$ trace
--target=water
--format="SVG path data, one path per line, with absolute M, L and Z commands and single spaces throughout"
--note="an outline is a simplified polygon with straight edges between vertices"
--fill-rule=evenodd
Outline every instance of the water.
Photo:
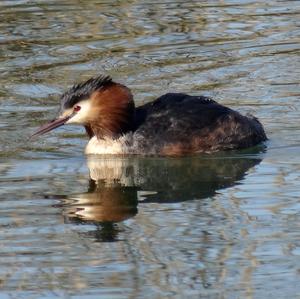
M 300 1 L 162 1 L 158 2 L 142 1 L 16 0 L 0 2 L 0 112 L 0 176 L 1 204 L 0 215 L 0 298 L 242 298 L 300 298 L 300 214 L 300 158 L 299 88 L 300 66 Z M 82 128 L 67 126 L 34 141 L 28 141 L 28 137 L 39 125 L 52 118 L 57 111 L 59 94 L 74 83 L 104 72 L 131 88 L 139 105 L 169 91 L 176 91 L 208 95 L 244 113 L 249 112 L 257 116 L 264 124 L 269 138 L 266 149 L 260 148 L 221 154 L 181 158 L 118 158 L 100 157 L 87 159 L 83 154 L 86 139 Z

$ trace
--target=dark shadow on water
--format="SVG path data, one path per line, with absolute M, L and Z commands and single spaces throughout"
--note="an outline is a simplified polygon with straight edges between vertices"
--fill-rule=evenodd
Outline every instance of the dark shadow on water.
M 63 209 L 66 222 L 82 224 L 95 224 L 96 230 L 88 233 L 99 241 L 113 241 L 118 240 L 119 227 L 117 223 L 135 216 L 138 212 L 138 205 L 143 205 L 149 203 L 158 203 L 165 204 L 212 197 L 220 190 L 239 184 L 246 175 L 248 170 L 261 162 L 263 153 L 261 147 L 245 151 L 179 158 L 143 157 L 88 157 L 87 164 L 90 171 L 90 180 L 87 192 L 67 195 L 63 202 Z

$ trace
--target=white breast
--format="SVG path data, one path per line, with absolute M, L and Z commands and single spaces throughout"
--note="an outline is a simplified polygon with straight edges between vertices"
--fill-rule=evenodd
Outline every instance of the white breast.
M 104 139 L 99 139 L 95 136 L 91 138 L 87 145 L 85 149 L 85 153 L 88 154 L 116 154 L 114 155 L 123 154 L 128 154 L 132 152 L 132 134 L 126 134 L 117 139 L 106 138 Z

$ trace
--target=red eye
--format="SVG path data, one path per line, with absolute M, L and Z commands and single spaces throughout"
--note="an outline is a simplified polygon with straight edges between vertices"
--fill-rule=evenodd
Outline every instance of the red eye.
M 77 106 L 74 107 L 74 111 L 76 112 L 80 111 L 81 107 L 77 105 Z

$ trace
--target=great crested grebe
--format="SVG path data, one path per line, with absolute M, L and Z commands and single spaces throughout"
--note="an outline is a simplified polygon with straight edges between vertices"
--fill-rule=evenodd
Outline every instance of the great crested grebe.
M 212 152 L 223 150 L 240 149 L 250 147 L 266 140 L 267 138 L 262 125 L 255 117 L 242 115 L 235 111 L 222 105 L 207 97 L 201 96 L 192 96 L 181 93 L 168 93 L 151 102 L 135 108 L 132 94 L 126 86 L 113 82 L 109 76 L 101 75 L 74 86 L 62 95 L 60 114 L 58 118 L 43 126 L 31 136 L 41 135 L 65 124 L 80 124 L 84 126 L 90 139 L 85 150 L 85 154 L 131 154 L 154 155 L 181 155 L 197 153 Z

